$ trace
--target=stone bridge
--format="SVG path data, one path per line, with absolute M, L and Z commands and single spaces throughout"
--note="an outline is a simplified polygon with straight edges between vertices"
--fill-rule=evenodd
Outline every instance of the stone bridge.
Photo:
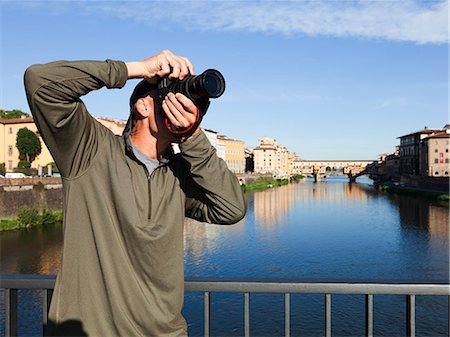
M 369 174 L 369 173 L 366 169 L 368 165 L 373 163 L 375 160 L 302 160 L 294 163 L 294 170 L 296 173 L 314 177 L 314 180 L 317 181 L 322 177 L 326 176 L 333 172 L 339 171 L 348 176 L 350 180 L 350 182 L 354 182 L 357 177 L 362 175 Z

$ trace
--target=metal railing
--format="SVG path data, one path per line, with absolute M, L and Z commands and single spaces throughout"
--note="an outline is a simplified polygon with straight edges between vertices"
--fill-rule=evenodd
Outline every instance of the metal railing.
M 289 283 L 267 282 L 239 282 L 186 280 L 185 285 L 185 292 L 200 292 L 204 294 L 204 336 L 209 337 L 211 333 L 211 293 L 222 292 L 242 293 L 244 297 L 244 332 L 246 337 L 250 337 L 250 293 L 277 293 L 284 294 L 285 322 L 285 336 L 290 337 L 291 330 L 290 299 L 290 294 L 323 294 L 325 305 L 325 337 L 331 337 L 332 333 L 331 324 L 331 299 L 333 294 L 360 295 L 365 295 L 365 324 L 366 336 L 373 337 L 373 301 L 375 295 L 405 295 L 407 322 L 407 336 L 415 336 L 416 325 L 415 314 L 415 303 L 417 295 L 430 295 L 447 296 L 449 301 L 449 317 L 450 315 L 450 286 L 446 284 L 410 284 L 346 283 L 319 283 L 301 282 Z M 30 275 L 0 275 L 0 288 L 5 289 L 6 319 L 6 337 L 17 336 L 18 318 L 18 289 L 40 289 L 44 291 L 43 310 L 43 328 L 47 323 L 47 316 L 56 276 Z M 450 317 L 446 323 L 450 324 Z

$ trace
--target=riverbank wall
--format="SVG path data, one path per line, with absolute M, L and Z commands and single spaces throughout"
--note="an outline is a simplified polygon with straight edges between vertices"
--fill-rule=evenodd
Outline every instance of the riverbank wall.
M 449 177 L 425 177 L 409 175 L 402 175 L 400 178 L 400 185 L 404 187 L 426 191 L 441 193 L 445 194 L 449 194 Z
M 23 179 L 1 179 L 0 186 L 0 219 L 16 219 L 19 209 L 23 206 L 40 210 L 46 209 L 53 211 L 60 211 L 63 207 L 63 200 L 62 183 L 60 178 L 27 178 Z

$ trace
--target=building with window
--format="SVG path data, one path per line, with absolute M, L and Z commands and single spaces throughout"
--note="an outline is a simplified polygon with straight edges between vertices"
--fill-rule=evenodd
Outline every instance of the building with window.
M 12 119 L 0 119 L 0 163 L 5 163 L 5 168 L 7 172 L 12 172 L 17 166 L 19 162 L 19 152 L 16 146 L 16 140 L 18 131 L 22 128 L 27 128 L 37 134 L 41 144 L 41 154 L 31 163 L 31 167 L 37 169 L 41 167 L 45 168 L 49 163 L 55 162 L 39 133 L 35 124 L 32 116 L 27 117 Z M 93 117 L 98 121 L 112 131 L 115 135 L 121 135 L 127 121 L 97 117 Z
M 449 151 L 450 129 L 444 129 L 444 131 L 436 133 L 423 139 L 422 143 L 420 167 L 420 174 L 435 177 L 448 177 L 450 169 L 449 156 Z
M 443 131 L 438 129 L 431 129 L 425 128 L 422 130 L 418 131 L 402 136 L 398 137 L 400 140 L 399 156 L 400 162 L 400 174 L 405 175 L 420 175 L 420 160 L 423 156 L 421 152 L 423 151 L 422 144 L 422 140 L 438 132 Z
M 218 157 L 224 160 L 226 159 L 226 154 L 225 145 L 222 141 L 218 139 L 218 134 L 216 131 L 204 128 L 203 127 L 203 131 L 213 147 L 216 149 L 216 153 Z
M 295 174 L 295 166 L 294 162 L 298 159 L 294 153 L 290 153 L 287 148 L 277 143 L 275 139 L 267 137 L 261 139 L 258 147 L 254 149 L 254 169 L 256 173 L 270 173 L 277 177 L 284 177 Z
M 245 163 L 246 165 L 245 156 L 244 142 L 239 140 L 233 139 L 223 135 L 218 135 L 217 137 L 218 141 L 224 144 L 225 150 L 225 160 L 229 169 L 234 173 L 238 174 L 245 173 Z
M 31 163 L 31 167 L 37 169 L 39 166 L 44 167 L 54 161 L 37 130 L 37 128 L 31 116 L 27 117 L 10 119 L 0 119 L 0 163 L 5 163 L 6 172 L 12 172 L 17 166 L 19 162 L 19 152 L 16 146 L 17 133 L 22 128 L 26 128 L 36 133 L 41 144 L 41 154 L 35 158 L 35 160 Z
M 278 160 L 277 155 L 278 145 L 275 139 L 267 137 L 265 137 L 259 140 L 260 143 L 258 147 L 254 149 L 254 168 L 256 173 L 270 173 L 275 174 L 277 170 L 277 166 Z

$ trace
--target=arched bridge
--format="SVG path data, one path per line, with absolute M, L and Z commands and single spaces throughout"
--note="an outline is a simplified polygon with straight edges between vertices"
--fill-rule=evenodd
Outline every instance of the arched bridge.
M 334 172 L 339 171 L 348 176 L 351 182 L 354 182 L 357 177 L 371 173 L 367 169 L 375 160 L 304 160 L 294 163 L 294 170 L 296 173 L 314 177 L 314 181 L 318 181 L 322 177 Z

